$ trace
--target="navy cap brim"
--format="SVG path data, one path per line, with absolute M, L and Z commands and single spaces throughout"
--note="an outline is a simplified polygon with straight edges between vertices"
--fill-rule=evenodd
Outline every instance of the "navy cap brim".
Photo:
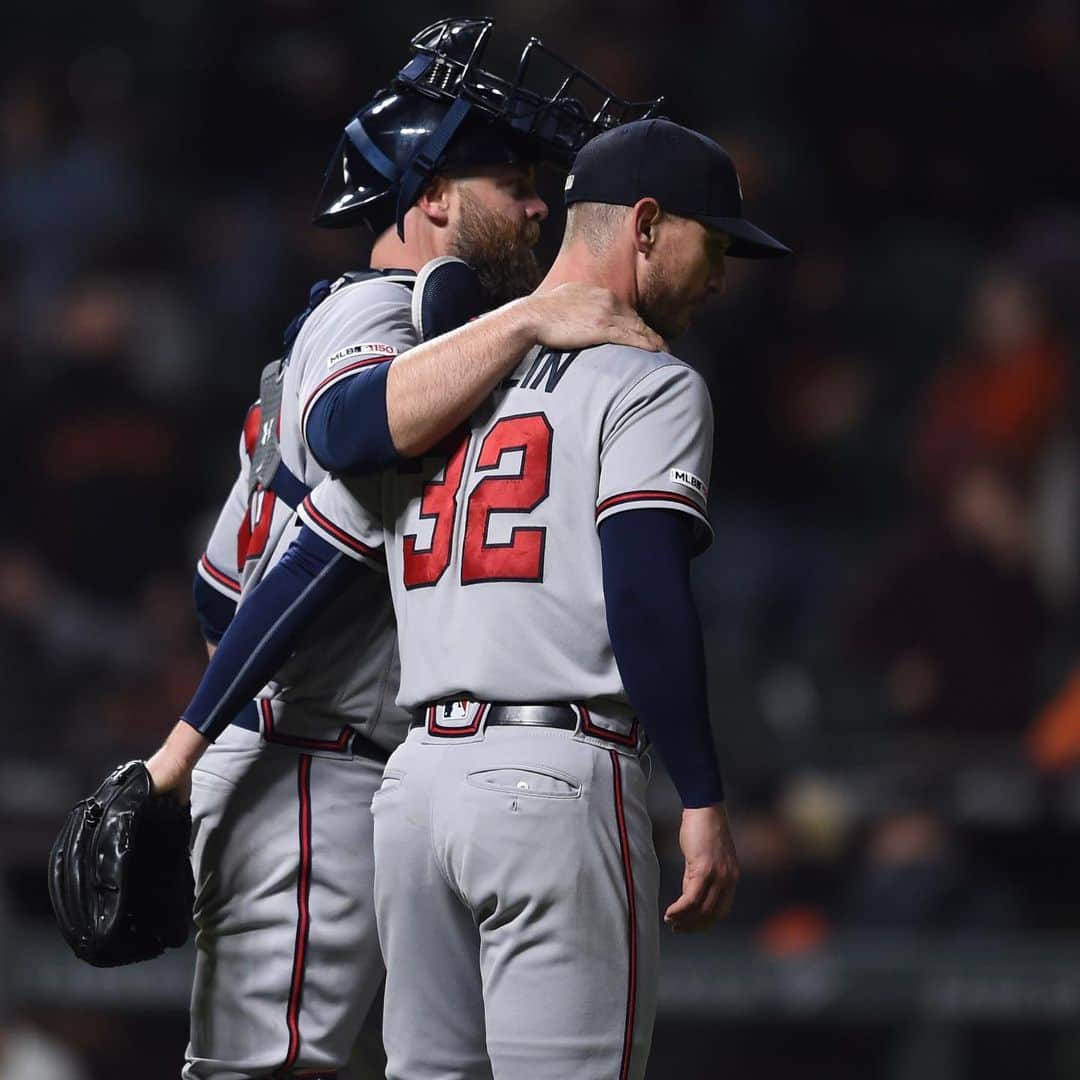
M 742 218 L 720 217 L 695 217 L 695 219 L 708 226 L 725 232 L 733 239 L 726 255 L 741 258 L 769 258 L 792 254 L 791 249 L 748 221 Z

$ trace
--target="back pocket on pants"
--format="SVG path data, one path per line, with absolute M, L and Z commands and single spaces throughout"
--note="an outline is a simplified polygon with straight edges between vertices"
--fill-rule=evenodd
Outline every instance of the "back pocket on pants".
M 482 790 L 488 790 L 517 795 L 560 799 L 581 797 L 581 783 L 573 777 L 546 767 L 541 768 L 518 766 L 505 766 L 468 773 L 467 780 L 469 784 Z

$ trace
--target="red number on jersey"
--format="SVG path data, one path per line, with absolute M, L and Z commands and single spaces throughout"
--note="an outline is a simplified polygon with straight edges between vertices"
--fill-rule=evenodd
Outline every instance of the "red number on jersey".
M 452 452 L 447 460 L 441 479 L 429 481 L 423 488 L 419 515 L 422 520 L 433 519 L 432 535 L 429 548 L 417 551 L 417 534 L 405 535 L 403 542 L 404 583 L 407 589 L 434 586 L 440 580 L 450 562 L 452 541 L 457 512 L 457 502 L 463 478 L 465 462 L 470 440 L 466 435 Z
M 260 558 L 265 551 L 268 541 L 277 497 L 274 492 L 263 489 L 260 484 L 251 494 L 246 512 L 240 527 L 238 538 L 238 568 L 242 571 L 246 560 Z
M 246 512 L 238 533 L 237 566 L 241 573 L 247 560 L 260 558 L 267 546 L 277 496 L 273 492 L 263 489 L 260 484 L 251 494 Z M 244 430 L 245 449 L 249 459 L 253 456 L 262 423 L 262 411 L 260 403 L 256 402 L 249 410 L 245 419 Z
M 491 515 L 505 512 L 530 513 L 548 497 L 553 431 L 543 412 L 500 419 L 482 442 L 475 468 L 479 473 L 500 467 L 504 455 L 516 451 L 522 453 L 518 475 L 482 478 L 473 490 L 468 501 L 461 574 L 461 584 L 498 581 L 542 582 L 546 536 L 546 527 L 514 527 L 505 543 L 492 543 L 488 538 Z
M 553 431 L 544 413 L 501 418 L 490 430 L 481 445 L 475 469 L 479 473 L 499 468 L 505 453 L 521 452 L 519 472 L 511 476 L 484 477 L 474 488 L 467 503 L 461 571 L 461 584 L 500 581 L 542 582 L 546 527 L 514 527 L 506 543 L 489 543 L 488 536 L 491 515 L 501 513 L 530 513 L 548 497 Z M 417 551 L 417 534 L 405 535 L 403 545 L 404 582 L 407 589 L 432 586 L 439 581 L 451 562 L 454 531 L 470 438 L 465 436 L 449 456 L 441 478 L 423 485 L 419 518 L 434 520 L 429 548 Z

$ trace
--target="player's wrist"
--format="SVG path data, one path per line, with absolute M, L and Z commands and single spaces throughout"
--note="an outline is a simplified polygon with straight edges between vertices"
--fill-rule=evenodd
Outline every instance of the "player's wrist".
M 495 314 L 502 322 L 501 330 L 506 336 L 507 349 L 515 354 L 521 354 L 540 342 L 544 328 L 543 306 L 544 302 L 542 295 L 533 294 L 513 301 L 499 308 Z
M 182 802 L 187 802 L 190 796 L 192 766 L 173 758 L 163 746 L 144 762 L 151 781 L 153 795 L 174 795 Z
M 718 807 L 722 809 L 725 807 L 725 788 L 716 770 L 709 770 L 705 775 L 685 776 L 681 774 L 676 784 L 683 809 L 698 810 Z M 699 765 L 699 771 L 704 768 Z
M 189 790 L 191 773 L 205 750 L 209 745 L 209 740 L 188 723 L 181 721 L 174 728 L 161 746 L 145 763 L 152 780 L 155 793 L 174 792 L 183 795 Z

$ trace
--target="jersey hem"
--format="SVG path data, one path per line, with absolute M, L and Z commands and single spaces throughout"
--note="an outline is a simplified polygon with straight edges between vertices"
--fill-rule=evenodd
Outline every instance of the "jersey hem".
M 595 524 L 597 528 L 607 519 L 619 513 L 630 510 L 655 509 L 664 509 L 677 511 L 691 516 L 703 528 L 699 530 L 700 539 L 695 548 L 695 554 L 699 554 L 712 544 L 714 537 L 712 525 L 704 511 L 692 500 L 674 493 L 654 491 L 648 492 L 643 491 L 614 496 L 601 502 L 597 507 Z
M 205 553 L 199 559 L 196 569 L 198 574 L 204 581 L 218 592 L 231 600 L 236 600 L 241 594 L 242 589 L 240 580 L 231 577 L 212 564 Z
M 298 514 L 303 522 L 322 539 L 338 550 L 355 560 L 366 564 L 375 569 L 385 572 L 385 556 L 382 550 L 367 544 L 351 534 L 324 515 L 313 503 L 309 495 L 298 509 Z

